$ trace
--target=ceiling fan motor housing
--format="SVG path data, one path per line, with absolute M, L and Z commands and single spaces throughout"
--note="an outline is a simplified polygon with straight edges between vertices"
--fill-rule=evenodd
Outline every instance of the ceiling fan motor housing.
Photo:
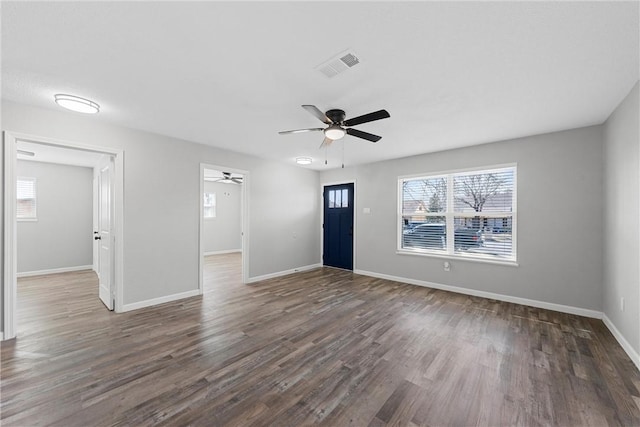
M 342 123 L 345 119 L 346 115 L 344 111 L 339 109 L 330 109 L 332 110 L 328 110 L 325 114 L 328 119 L 335 124 L 342 124 Z

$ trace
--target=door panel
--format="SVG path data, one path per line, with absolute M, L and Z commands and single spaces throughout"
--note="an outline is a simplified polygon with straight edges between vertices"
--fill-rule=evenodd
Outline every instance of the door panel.
M 113 226 L 112 191 L 113 162 L 111 156 L 100 164 L 98 178 L 99 201 L 98 218 L 98 235 L 94 238 L 98 240 L 99 245 L 98 252 L 99 259 L 98 263 L 99 269 L 99 296 L 101 300 L 110 311 L 114 309 L 112 292 L 113 268 L 113 250 L 112 246 L 113 242 L 112 231 Z
M 92 206 L 93 214 L 93 250 L 93 254 L 92 258 L 93 262 L 93 269 L 95 273 L 99 276 L 99 240 L 95 240 L 95 236 L 99 235 L 99 175 L 99 170 L 96 168 L 94 168 L 93 185 L 93 208 Z
M 324 187 L 324 218 L 323 261 L 324 265 L 351 270 L 353 269 L 353 238 L 354 206 L 354 184 L 344 184 L 328 186 Z

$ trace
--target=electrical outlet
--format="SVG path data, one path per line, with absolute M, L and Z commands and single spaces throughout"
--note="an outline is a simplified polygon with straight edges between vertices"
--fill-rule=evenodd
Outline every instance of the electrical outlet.
M 620 310 L 623 311 L 624 311 L 625 307 L 624 306 L 624 297 L 621 297 L 620 300 Z
M 450 271 L 451 267 L 450 263 L 446 261 L 445 261 L 443 265 L 444 269 L 444 271 Z

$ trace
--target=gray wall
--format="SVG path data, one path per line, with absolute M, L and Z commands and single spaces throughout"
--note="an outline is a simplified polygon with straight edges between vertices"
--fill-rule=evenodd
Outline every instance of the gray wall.
M 17 226 L 17 269 L 19 273 L 80 266 L 90 266 L 93 260 L 92 247 L 92 218 L 93 172 L 91 168 L 27 161 L 17 161 L 17 176 L 36 177 L 36 185 L 37 221 L 18 221 Z
M 216 194 L 216 218 L 205 218 L 203 222 L 203 227 L 204 249 L 205 253 L 232 250 L 242 250 L 241 222 L 241 203 L 242 185 L 228 184 L 205 181 L 203 191 Z
M 604 164 L 605 197 L 604 202 L 604 231 L 605 253 L 603 308 L 605 314 L 636 351 L 640 353 L 640 249 L 639 244 L 640 198 L 640 140 L 639 123 L 640 109 L 639 83 L 636 84 L 630 93 L 605 123 Z M 621 311 L 620 298 L 625 299 L 625 309 Z
M 572 130 L 381 162 L 357 167 L 329 171 L 321 173 L 321 183 L 356 179 L 356 269 L 441 284 L 594 310 L 602 308 L 602 151 L 602 126 Z M 443 259 L 421 256 L 396 254 L 397 206 L 397 176 L 496 165 L 517 162 L 517 198 L 518 220 L 517 255 L 519 267 L 507 266 L 452 259 L 450 273 L 443 270 Z M 364 207 L 372 209 L 370 215 L 361 214 Z M 381 143 L 393 144 L 392 138 Z
M 319 259 L 319 186 L 317 173 L 294 166 L 168 137 L 108 124 L 91 117 L 2 101 L 2 125 L 5 130 L 93 145 L 124 149 L 124 177 L 125 183 L 124 206 L 124 303 L 128 304 L 198 289 L 198 276 L 200 197 L 200 163 L 221 164 L 250 172 L 249 229 L 250 234 L 249 255 L 249 276 L 253 277 L 317 263 Z M 290 209 L 281 209 L 282 198 L 275 198 L 276 191 L 287 201 L 294 200 L 303 204 Z M 295 231 L 297 240 L 291 236 Z

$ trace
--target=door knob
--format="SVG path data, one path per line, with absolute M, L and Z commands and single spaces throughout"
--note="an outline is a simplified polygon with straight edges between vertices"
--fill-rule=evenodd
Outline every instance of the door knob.
M 94 236 L 94 240 L 101 240 L 101 236 Z

